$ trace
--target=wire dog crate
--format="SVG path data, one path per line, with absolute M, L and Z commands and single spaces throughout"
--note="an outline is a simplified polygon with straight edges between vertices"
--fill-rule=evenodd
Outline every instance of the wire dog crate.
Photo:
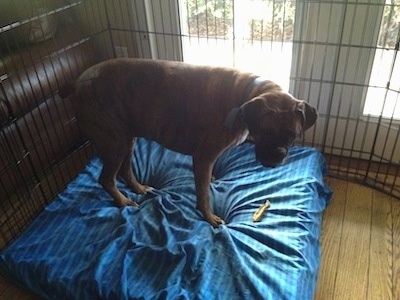
M 298 98 L 307 100 L 319 110 L 319 121 L 298 143 L 318 148 L 324 153 L 330 167 L 330 175 L 362 183 L 400 198 L 400 65 L 399 50 L 400 28 L 400 1 L 369 0 L 361 1 L 209 0 L 118 0 L 114 1 L 98 0 L 6 0 L 2 2 L 6 9 L 0 9 L 0 148 L 0 237 L 0 249 L 8 244 L 75 175 L 85 164 L 92 153 L 90 145 L 80 134 L 75 120 L 71 99 L 61 99 L 58 95 L 59 88 L 96 62 L 114 57 L 135 57 L 186 61 L 192 63 L 231 66 L 259 74 L 275 81 Z

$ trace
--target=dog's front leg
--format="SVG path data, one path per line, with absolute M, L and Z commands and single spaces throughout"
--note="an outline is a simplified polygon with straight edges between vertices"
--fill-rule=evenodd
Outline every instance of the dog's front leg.
M 210 206 L 210 185 L 212 174 L 212 169 L 215 162 L 206 159 L 194 156 L 193 159 L 194 174 L 195 184 L 196 190 L 197 202 L 196 208 L 202 213 L 204 219 L 208 222 L 214 227 L 218 227 L 220 225 L 225 223 L 223 219 L 213 213 Z
M 136 138 L 134 138 L 129 146 L 127 153 L 123 160 L 118 174 L 133 191 L 139 194 L 145 194 L 153 188 L 147 185 L 143 185 L 139 183 L 133 173 L 132 166 L 132 159 L 134 147 L 135 141 L 136 143 Z

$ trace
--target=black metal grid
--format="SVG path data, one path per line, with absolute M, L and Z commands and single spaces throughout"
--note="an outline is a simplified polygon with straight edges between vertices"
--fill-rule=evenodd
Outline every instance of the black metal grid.
M 382 50 L 393 54 L 386 74 L 387 80 L 384 86 L 375 86 L 386 91 L 384 101 L 389 93 L 400 94 L 395 82 L 398 59 L 400 28 L 400 0 L 355 1 L 300 1 L 268 0 L 247 2 L 227 0 L 114 0 L 45 0 L 41 2 L 47 4 L 46 10 L 35 10 L 23 0 L 5 1 L 18 10 L 28 10 L 23 18 L 0 26 L 0 65 L 8 66 L 0 76 L 0 113 L 2 117 L 0 137 L 0 176 L 7 179 L 0 182 L 0 249 L 9 243 L 76 174 L 93 152 L 86 141 L 69 145 L 65 151 L 58 151 L 75 120 L 73 116 L 60 129 L 61 134 L 44 154 L 41 146 L 52 133 L 49 123 L 43 128 L 46 105 L 53 100 L 62 84 L 58 82 L 50 86 L 52 93 L 39 92 L 24 110 L 15 112 L 16 107 L 5 91 L 3 83 L 11 77 L 18 81 L 31 69 L 46 59 L 56 63 L 65 52 L 73 48 L 79 51 L 79 47 L 89 41 L 94 44 L 98 60 L 121 56 L 177 60 L 185 60 L 196 45 L 214 45 L 213 51 L 218 51 L 221 44 L 233 67 L 244 63 L 246 59 L 258 59 L 250 55 L 238 57 L 242 47 L 263 47 L 268 50 L 278 45 L 282 51 L 289 42 L 292 50 L 291 65 L 288 75 L 290 92 L 299 98 L 307 99 L 319 109 L 320 117 L 317 125 L 307 132 L 298 143 L 319 148 L 326 156 L 330 169 L 330 175 L 363 183 L 400 198 L 400 126 L 395 114 L 389 117 L 364 115 L 360 112 L 367 90 L 371 85 L 369 81 L 375 54 Z M 35 44 L 13 44 L 10 40 L 16 39 L 20 28 L 28 26 L 39 17 L 50 17 L 58 20 L 56 36 L 49 39 L 40 56 L 35 56 Z M 55 119 L 69 112 L 69 108 L 62 100 L 51 118 Z M 71 24 L 75 38 L 65 37 L 60 27 Z M 38 80 L 42 91 L 48 87 L 51 74 Z M 21 61 L 22 52 L 31 54 L 30 62 Z M 258 7 L 254 14 L 243 11 L 243 7 Z M 28 85 L 23 93 L 22 101 L 33 87 Z M 206 56 L 200 63 L 208 62 Z M 24 149 L 20 153 L 14 149 Z M 32 113 L 36 109 L 40 114 Z M 38 158 L 44 161 L 38 164 Z

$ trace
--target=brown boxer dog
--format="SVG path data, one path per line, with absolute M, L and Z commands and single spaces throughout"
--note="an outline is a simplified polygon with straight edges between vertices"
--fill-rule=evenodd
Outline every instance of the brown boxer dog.
M 297 100 L 289 94 L 282 91 L 278 85 L 270 81 L 257 79 L 255 75 L 228 68 L 191 65 L 179 62 L 136 59 L 113 59 L 98 64 L 85 71 L 74 85 L 78 121 L 83 131 L 93 143 L 103 162 L 103 167 L 99 180 L 104 189 L 112 196 L 118 206 L 138 206 L 136 202 L 126 198 L 117 188 L 115 183 L 117 174 L 137 193 L 144 194 L 151 188 L 138 182 L 133 174 L 131 160 L 136 137 L 144 137 L 156 141 L 168 149 L 192 156 L 197 200 L 197 206 L 206 221 L 215 227 L 225 222 L 211 211 L 209 200 L 209 189 L 213 166 L 216 160 L 223 151 L 244 141 L 247 137 L 255 143 L 256 158 L 265 166 L 272 167 L 282 164 L 288 156 L 288 150 L 298 134 L 306 130 L 315 123 L 317 116 L 316 110 L 304 101 Z

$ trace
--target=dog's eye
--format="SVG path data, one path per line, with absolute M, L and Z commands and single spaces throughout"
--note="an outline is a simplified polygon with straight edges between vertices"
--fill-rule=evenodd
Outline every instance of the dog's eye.
M 259 135 L 262 136 L 264 137 L 262 138 L 273 138 L 278 136 L 278 132 L 274 130 L 268 129 L 263 129 L 259 131 Z

